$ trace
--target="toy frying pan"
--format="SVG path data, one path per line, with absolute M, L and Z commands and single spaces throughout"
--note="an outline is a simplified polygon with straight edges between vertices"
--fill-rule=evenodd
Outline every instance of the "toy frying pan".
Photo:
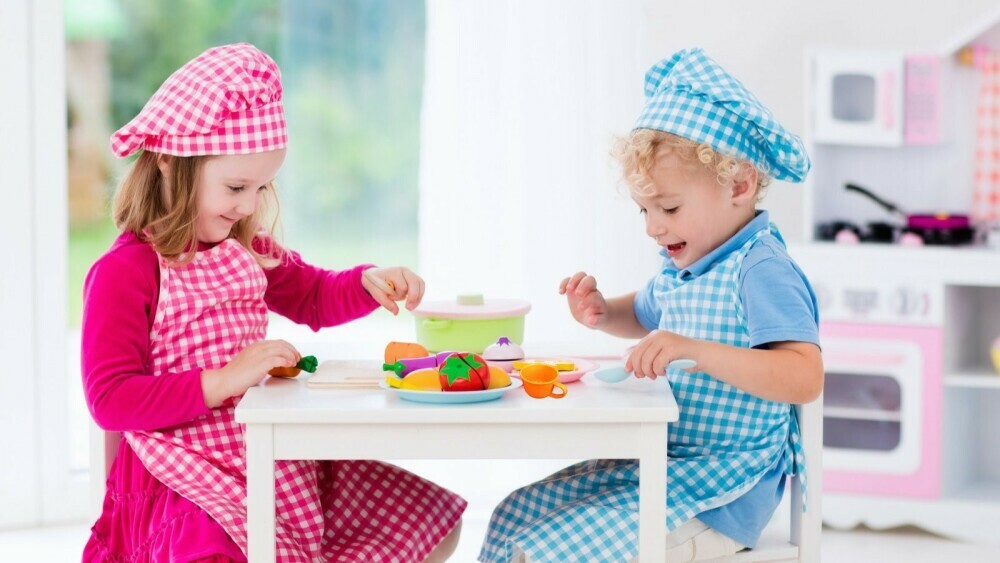
M 920 237 L 924 244 L 937 245 L 954 245 L 965 244 L 973 242 L 976 230 L 972 227 L 969 215 L 944 213 L 928 214 L 910 214 L 903 211 L 896 205 L 877 196 L 870 191 L 857 185 L 849 183 L 844 186 L 847 191 L 854 191 L 867 197 L 888 211 L 902 218 L 905 222 L 904 232 L 913 233 Z
M 883 199 L 867 189 L 852 183 L 847 183 L 844 188 L 848 191 L 854 191 L 870 199 L 888 211 L 898 216 L 904 220 L 907 228 L 912 229 L 954 229 L 970 227 L 970 219 L 968 215 L 960 214 L 938 213 L 910 214 L 901 209 L 895 204 Z

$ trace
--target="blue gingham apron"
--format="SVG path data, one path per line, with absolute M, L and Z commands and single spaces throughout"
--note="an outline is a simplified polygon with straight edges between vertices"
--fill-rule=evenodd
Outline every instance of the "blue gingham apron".
M 727 504 L 749 491 L 769 469 L 780 464 L 786 474 L 800 473 L 805 466 L 797 422 L 792 405 L 758 398 L 702 372 L 691 373 L 669 369 L 667 375 L 680 410 L 679 422 L 669 425 L 667 505 L 667 527 L 670 532 L 704 511 Z M 634 460 L 592 460 L 581 462 L 509 495 L 494 512 L 480 556 L 481 562 L 510 561 L 516 544 L 534 562 L 628 561 L 638 552 L 638 463 Z M 743 246 L 721 259 L 696 279 L 681 279 L 672 270 L 665 270 L 655 282 L 655 294 L 663 312 L 659 328 L 694 338 L 749 348 L 746 316 L 739 294 L 738 278 L 744 257 L 754 243 L 769 233 L 781 238 L 772 224 L 753 235 Z

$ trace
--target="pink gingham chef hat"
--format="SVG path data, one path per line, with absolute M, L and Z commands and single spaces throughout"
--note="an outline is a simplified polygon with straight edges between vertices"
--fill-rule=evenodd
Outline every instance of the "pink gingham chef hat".
M 141 149 L 176 156 L 243 154 L 259 153 L 287 147 L 287 135 L 282 102 L 282 88 L 279 69 L 272 58 L 247 42 L 210 48 L 173 73 L 160 87 L 136 117 L 112 135 L 111 148 L 116 156 L 125 157 Z

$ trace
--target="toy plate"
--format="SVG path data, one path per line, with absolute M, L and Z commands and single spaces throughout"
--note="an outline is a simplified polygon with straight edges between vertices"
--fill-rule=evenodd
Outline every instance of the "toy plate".
M 586 374 L 599 368 L 600 364 L 595 361 L 580 358 L 570 357 L 547 357 L 539 358 L 533 357 L 528 359 L 543 361 L 569 361 L 575 363 L 576 369 L 572 371 L 565 371 L 559 372 L 558 381 L 562 383 L 569 383 L 577 381 Z M 515 370 L 511 372 L 512 378 L 519 378 L 519 372 Z
M 384 381 L 379 383 L 380 388 L 396 393 L 402 399 L 417 402 L 440 404 L 455 404 L 484 402 L 499 399 L 507 391 L 522 387 L 521 380 L 512 378 L 511 384 L 505 387 L 480 391 L 445 392 L 441 391 L 425 391 L 395 388 L 390 386 Z

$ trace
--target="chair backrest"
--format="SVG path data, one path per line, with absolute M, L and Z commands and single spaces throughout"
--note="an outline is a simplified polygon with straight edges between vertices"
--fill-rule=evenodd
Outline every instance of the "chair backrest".
M 91 420 L 90 437 L 90 487 L 91 503 L 94 514 L 99 515 L 102 510 L 106 487 L 106 480 L 109 475 L 112 464 L 116 456 L 121 438 L 121 432 L 104 431 Z
M 788 498 L 790 508 L 789 531 L 787 536 L 777 534 L 778 525 L 772 534 L 766 531 L 754 549 L 712 560 L 713 563 L 759 563 L 763 562 L 782 563 L 819 563 L 822 525 L 822 491 L 823 399 L 822 395 L 815 401 L 805 405 L 796 406 L 806 461 L 807 488 L 804 500 L 800 476 L 791 478 L 791 490 Z M 775 515 L 776 522 L 782 519 L 779 515 Z M 808 510 L 803 512 L 803 503 Z
M 822 527 L 823 451 L 823 398 L 822 393 L 819 398 L 811 403 L 795 407 L 798 415 L 806 460 L 807 489 L 805 502 L 807 510 L 803 512 L 803 500 L 801 483 L 798 477 L 793 479 L 791 494 L 791 519 L 790 542 L 799 547 L 799 561 L 805 563 L 818 563 L 820 559 L 820 546 Z

